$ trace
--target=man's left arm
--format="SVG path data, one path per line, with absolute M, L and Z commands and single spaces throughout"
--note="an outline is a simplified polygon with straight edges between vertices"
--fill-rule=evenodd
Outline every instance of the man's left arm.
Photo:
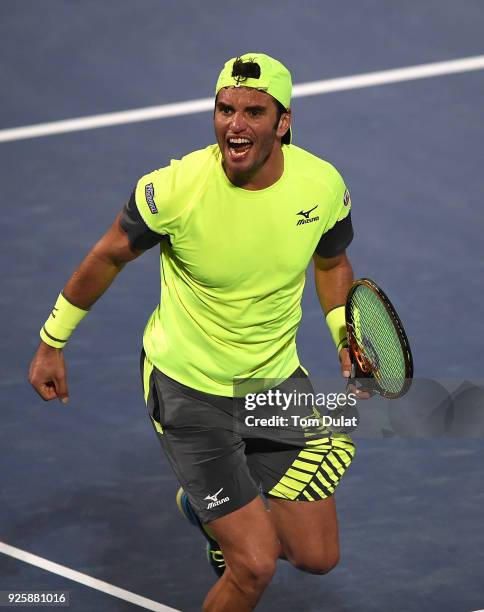
M 344 306 L 348 292 L 353 282 L 353 270 L 345 251 L 333 257 L 322 257 L 316 252 L 313 257 L 316 289 L 321 306 L 326 317 L 332 312 L 337 313 L 335 309 Z M 342 374 L 345 378 L 349 378 L 351 371 L 351 363 L 348 350 L 343 338 L 342 345 L 339 349 L 339 355 Z

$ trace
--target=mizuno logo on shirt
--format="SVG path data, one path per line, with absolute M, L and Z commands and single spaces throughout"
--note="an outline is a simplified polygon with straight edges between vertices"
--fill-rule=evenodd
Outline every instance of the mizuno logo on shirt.
M 319 217 L 317 216 L 311 218 L 309 215 L 314 210 L 319 206 L 317 205 L 311 209 L 307 211 L 302 210 L 296 214 L 301 216 L 304 218 L 297 221 L 297 225 L 300 225 L 313 222 L 319 220 Z
M 148 206 L 152 214 L 154 214 L 158 213 L 158 210 L 154 201 L 154 190 L 153 183 L 150 183 L 145 186 L 145 195 Z

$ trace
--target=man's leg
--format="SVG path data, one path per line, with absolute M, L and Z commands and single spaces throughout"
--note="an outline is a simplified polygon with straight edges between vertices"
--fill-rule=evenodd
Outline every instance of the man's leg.
M 162 447 L 186 495 L 192 511 L 203 524 L 208 526 L 211 535 L 221 547 L 227 565 L 223 578 L 215 585 L 206 598 L 204 609 L 211 612 L 219 610 L 236 611 L 252 610 L 273 575 L 280 548 L 276 533 L 259 495 L 259 488 L 249 471 L 245 454 L 245 444 L 234 430 L 233 399 L 208 394 L 189 388 L 158 371 L 143 354 L 142 359 L 142 374 L 146 401 L 151 419 Z
M 309 572 L 320 574 L 327 573 L 339 562 L 339 549 L 338 524 L 337 519 L 334 492 L 349 465 L 354 454 L 354 445 L 348 436 L 333 435 L 310 439 L 302 450 L 294 449 L 254 454 L 250 459 L 251 467 L 263 483 L 263 488 L 269 500 L 270 516 L 281 544 L 281 557 L 286 559 L 296 567 Z
M 269 500 L 270 516 L 281 544 L 281 557 L 286 559 L 297 568 L 311 573 L 322 574 L 329 572 L 339 562 L 339 545 L 338 528 L 334 492 L 354 456 L 354 444 L 348 436 L 341 434 L 329 434 L 325 432 L 306 437 L 301 447 L 287 449 L 283 446 L 278 450 L 254 453 L 249 459 L 252 472 L 257 475 Z
M 342 477 L 350 465 L 355 453 L 354 443 L 347 434 L 328 431 L 322 423 L 321 415 L 316 407 L 306 403 L 306 398 L 314 397 L 314 391 L 310 381 L 304 373 L 298 369 L 291 377 L 277 387 L 284 392 L 292 392 L 295 401 L 283 412 L 289 420 L 291 416 L 311 418 L 311 425 L 293 427 L 277 426 L 263 434 L 268 438 L 264 445 L 261 441 L 249 442 L 248 465 L 255 479 L 260 482 L 269 502 L 269 513 L 281 546 L 281 556 L 301 570 L 317 574 L 325 574 L 337 565 L 339 558 L 339 546 L 338 527 L 334 493 Z
M 205 600 L 203 608 L 204 612 L 244 612 L 253 610 L 263 592 L 272 579 L 281 550 L 276 530 L 271 520 L 271 514 L 267 512 L 262 499 L 258 497 L 245 506 L 208 524 L 210 531 L 221 547 L 227 566 L 224 574 L 209 592 Z
M 286 559 L 297 568 L 307 572 L 318 574 L 325 574 L 335 567 L 339 560 L 339 548 L 338 525 L 334 496 L 312 502 L 306 501 L 293 501 L 278 499 L 270 499 L 270 516 L 276 530 L 282 551 L 282 558 Z

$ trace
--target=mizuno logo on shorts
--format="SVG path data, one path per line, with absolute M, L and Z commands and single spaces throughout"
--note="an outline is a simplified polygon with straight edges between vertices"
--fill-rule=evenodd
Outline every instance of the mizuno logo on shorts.
M 226 497 L 219 500 L 218 498 L 219 494 L 223 491 L 223 486 L 221 489 L 212 495 L 207 495 L 204 499 L 208 501 L 207 509 L 210 509 L 217 506 L 229 501 L 229 497 Z
M 150 183 L 145 186 L 145 195 L 148 206 L 152 214 L 154 214 L 158 213 L 158 210 L 154 201 L 154 190 L 153 183 Z

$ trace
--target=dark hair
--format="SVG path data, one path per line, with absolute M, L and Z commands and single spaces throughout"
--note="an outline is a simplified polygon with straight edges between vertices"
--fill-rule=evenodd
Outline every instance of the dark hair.
M 276 102 L 277 113 L 277 117 L 275 125 L 276 129 L 277 127 L 280 119 L 282 115 L 283 114 L 287 113 L 287 109 L 284 106 L 284 105 L 274 98 L 275 104 Z M 290 129 L 282 136 L 281 141 L 282 144 L 290 144 Z

